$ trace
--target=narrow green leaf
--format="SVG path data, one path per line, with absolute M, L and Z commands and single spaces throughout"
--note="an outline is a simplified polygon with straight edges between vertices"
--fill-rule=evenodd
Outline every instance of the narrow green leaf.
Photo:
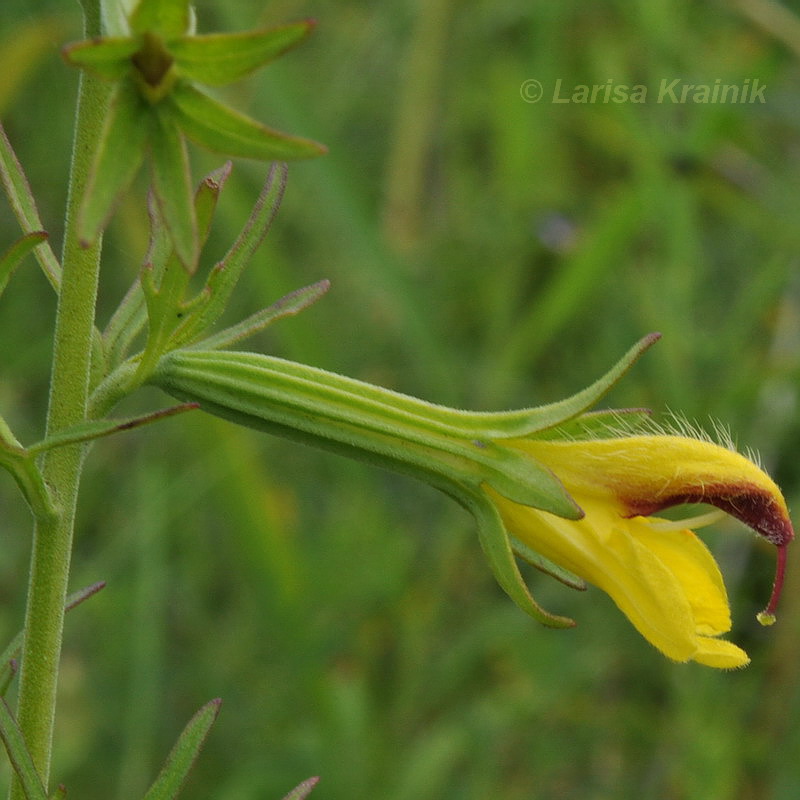
M 41 231 L 43 226 L 31 189 L 20 163 L 0 122 L 0 178 L 13 211 L 25 234 Z M 35 248 L 34 253 L 42 269 L 53 288 L 58 292 L 61 279 L 61 269 L 60 264 L 49 243 L 45 241 Z
M 329 289 L 330 281 L 324 280 L 310 286 L 299 289 L 287 295 L 268 307 L 252 315 L 241 322 L 199 342 L 195 346 L 199 349 L 220 349 L 228 347 L 259 332 L 276 321 L 296 314 L 313 304 Z
M 157 123 L 153 129 L 151 150 L 153 171 L 153 189 L 177 255 L 187 272 L 194 274 L 199 256 L 199 241 L 190 168 L 185 142 L 171 115 L 167 113 L 157 113 Z
M 304 781 L 288 793 L 282 800 L 305 800 L 319 781 L 319 777 L 312 777 Z
M 302 22 L 260 30 L 228 34 L 215 34 L 185 37 L 170 43 L 170 51 L 176 60 L 176 65 L 182 75 L 198 82 L 213 86 L 221 86 L 238 80 L 282 54 L 306 38 L 314 28 L 316 22 L 309 20 Z
M 130 15 L 129 21 L 133 31 L 139 33 L 150 31 L 155 32 L 167 39 L 181 36 L 188 31 L 191 18 L 190 5 L 189 0 L 141 0 Z
M 145 796 L 144 800 L 171 800 L 177 796 L 218 714 L 221 700 L 215 699 L 203 706 L 191 719 L 175 744 L 157 778 Z
M 106 581 L 99 581 L 80 589 L 67 596 L 65 603 L 65 612 L 70 612 L 87 600 L 101 591 L 106 587 Z
M 36 231 L 25 235 L 14 243 L 0 258 L 0 294 L 1 296 L 10 278 L 14 271 L 24 258 L 30 252 L 41 243 L 47 240 L 47 233 L 43 231 Z
M 21 731 L 5 699 L 0 698 L 0 735 L 6 748 L 11 763 L 21 783 L 23 792 L 28 800 L 47 800 L 47 795 L 26 745 Z
M 198 145 L 229 156 L 269 161 L 308 158 L 324 154 L 328 150 L 323 145 L 307 139 L 287 135 L 270 128 L 240 113 L 213 99 L 185 81 L 179 81 L 168 98 L 179 118 L 179 124 L 187 136 Z
M 462 498 L 457 498 L 475 517 L 478 527 L 479 539 L 492 571 L 499 584 L 519 608 L 546 626 L 558 628 L 572 627 L 576 624 L 572 619 L 547 612 L 534 600 L 519 571 L 506 530 L 498 513 L 491 501 L 482 492 L 465 492 Z
M 223 312 L 244 269 L 267 234 L 279 207 L 285 188 L 287 176 L 286 164 L 273 164 L 269 171 L 263 188 L 243 229 L 220 263 L 215 266 L 208 279 L 206 295 L 209 300 L 200 313 L 188 317 L 177 333 L 172 343 L 173 347 L 192 341 L 213 325 Z
M 87 189 L 80 211 L 80 234 L 85 246 L 95 241 L 106 225 L 120 196 L 130 185 L 143 160 L 150 128 L 150 113 L 134 86 L 126 81 L 117 87 L 110 104 L 91 170 Z
M 115 433 L 129 430 L 159 421 L 166 418 L 198 408 L 197 403 L 186 403 L 156 411 L 148 414 L 126 419 L 112 419 L 92 420 L 84 422 L 61 431 L 44 439 L 28 448 L 28 455 L 36 455 L 55 448 L 89 441 L 107 436 Z
M 100 39 L 83 41 L 66 46 L 62 51 L 63 58 L 71 65 L 86 69 L 96 76 L 106 80 L 120 80 L 130 73 L 132 68 L 130 58 L 136 53 L 140 46 L 139 38 L 129 37 L 105 37 Z

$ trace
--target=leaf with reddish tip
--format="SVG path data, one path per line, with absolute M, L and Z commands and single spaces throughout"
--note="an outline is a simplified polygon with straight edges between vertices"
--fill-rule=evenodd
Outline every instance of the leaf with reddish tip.
M 144 800 L 173 800 L 179 793 L 218 714 L 221 700 L 215 699 L 203 706 L 192 718 L 182 732 L 155 781 L 145 796 Z
M 201 35 L 182 38 L 171 43 L 169 48 L 176 61 L 176 65 L 183 76 L 211 86 L 221 86 L 238 80 L 276 58 L 299 43 L 309 35 L 315 24 L 312 20 L 243 33 Z
M 94 242 L 105 227 L 121 194 L 129 187 L 143 161 L 150 130 L 150 115 L 143 106 L 144 102 L 131 84 L 124 82 L 116 90 L 109 104 L 108 112 L 98 144 L 80 211 L 79 230 L 82 242 L 87 246 Z
M 308 139 L 290 136 L 270 128 L 245 115 L 240 113 L 213 99 L 186 82 L 182 81 L 176 84 L 169 98 L 184 133 L 197 144 L 229 156 L 269 161 L 302 159 L 321 155 L 328 151 L 323 145 Z
M 135 417 L 123 419 L 110 419 L 88 420 L 77 424 L 52 435 L 29 447 L 27 451 L 29 455 L 37 455 L 51 449 L 90 441 L 120 432 L 129 430 L 159 421 L 166 418 L 198 408 L 197 403 L 185 403 Z
M 16 672 L 16 661 L 21 650 L 23 638 L 23 631 L 19 631 L 0 656 L 0 696 L 4 696 Z M 101 581 L 76 591 L 68 596 L 65 603 L 65 612 L 69 612 L 88 599 L 102 590 L 106 585 L 105 581 Z

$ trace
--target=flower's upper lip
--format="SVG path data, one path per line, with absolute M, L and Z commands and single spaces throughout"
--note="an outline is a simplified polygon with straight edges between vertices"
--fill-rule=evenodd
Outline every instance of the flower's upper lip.
M 793 529 L 786 510 L 776 500 L 774 496 L 762 488 L 751 483 L 744 482 L 737 484 L 703 485 L 691 490 L 654 499 L 642 498 L 621 498 L 630 512 L 630 516 L 640 515 L 647 516 L 676 505 L 695 503 L 707 503 L 729 514 L 745 524 L 771 543 L 779 547 L 787 545 L 794 537 Z

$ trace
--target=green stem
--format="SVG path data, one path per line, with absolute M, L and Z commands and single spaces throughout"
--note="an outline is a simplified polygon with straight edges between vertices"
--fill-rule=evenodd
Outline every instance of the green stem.
M 18 722 L 35 766 L 46 788 L 49 777 L 59 661 L 63 630 L 64 605 L 68 581 L 75 508 L 83 457 L 83 445 L 74 445 L 47 452 L 43 465 L 44 476 L 57 503 L 57 513 L 37 515 L 35 522 L 24 636 L 18 707 Z M 77 214 L 85 189 L 94 145 L 99 137 L 106 105 L 107 89 L 95 79 L 84 75 L 80 81 L 68 201 L 66 210 L 62 281 L 57 310 L 47 430 L 50 435 L 85 419 L 90 370 L 100 250 L 100 241 L 87 248 L 81 247 L 77 233 Z M 84 0 L 86 36 L 100 35 L 99 0 Z M 24 792 L 19 780 L 14 780 L 10 796 L 14 800 L 23 800 Z

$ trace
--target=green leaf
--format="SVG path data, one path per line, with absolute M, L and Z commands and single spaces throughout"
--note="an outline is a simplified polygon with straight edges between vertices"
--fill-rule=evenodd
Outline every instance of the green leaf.
M 125 81 L 117 88 L 111 100 L 89 177 L 87 189 L 81 205 L 79 227 L 81 238 L 85 247 L 95 241 L 105 227 L 120 196 L 130 185 L 143 160 L 150 129 L 150 114 L 142 99 L 131 83 Z
M 165 224 L 169 232 L 177 255 L 187 272 L 194 274 L 199 256 L 199 241 L 190 168 L 185 142 L 171 115 L 167 113 L 156 113 L 157 124 L 153 128 L 151 152 L 153 172 L 153 188 Z
M 175 744 L 157 778 L 145 796 L 144 800 L 171 800 L 177 796 L 218 714 L 221 700 L 215 699 L 203 706 L 191 719 Z
M 522 578 L 511 547 L 508 534 L 496 509 L 487 496 L 480 492 L 466 492 L 460 497 L 454 495 L 475 517 L 478 527 L 479 539 L 492 571 L 499 584 L 519 608 L 544 625 L 557 628 L 573 627 L 575 623 L 573 619 L 549 613 L 536 603 Z
M 0 178 L 12 209 L 19 222 L 22 229 L 26 234 L 42 230 L 43 226 L 31 189 L 20 163 L 0 122 Z M 44 242 L 34 250 L 40 266 L 54 289 L 59 292 L 61 277 L 61 266 L 49 243 Z
M 5 699 L 0 699 L 0 735 L 6 748 L 11 763 L 20 781 L 25 797 L 29 800 L 47 800 L 47 795 L 27 747 L 20 729 Z
M 179 405 L 152 412 L 148 414 L 126 419 L 112 419 L 92 420 L 81 423 L 61 431 L 44 439 L 28 448 L 28 455 L 36 455 L 55 448 L 89 441 L 107 436 L 116 433 L 133 429 L 197 408 L 197 403 L 185 403 Z
M 130 16 L 129 21 L 133 31 L 139 33 L 150 31 L 158 33 L 166 39 L 182 36 L 189 30 L 191 15 L 189 0 L 141 0 Z
M 36 247 L 43 242 L 47 240 L 47 233 L 43 231 L 37 231 L 25 235 L 15 242 L 0 258 L 0 294 L 1 296 L 13 272 L 25 257 L 29 253 Z
M 272 129 L 234 110 L 203 93 L 185 81 L 179 81 L 175 85 L 169 99 L 179 119 L 180 126 L 188 137 L 198 145 L 230 156 L 269 161 L 280 160 L 291 160 L 318 156 L 327 152 L 327 148 L 311 140 L 287 135 Z
M 199 349 L 220 349 L 228 347 L 259 332 L 274 322 L 288 316 L 292 316 L 307 308 L 321 298 L 329 290 L 330 282 L 325 279 L 312 285 L 294 291 L 280 299 L 270 306 L 252 315 L 243 321 L 199 342 L 195 346 Z
M 131 58 L 141 46 L 138 38 L 126 37 L 105 37 L 100 39 L 83 41 L 66 46 L 62 51 L 63 58 L 71 65 L 86 69 L 93 74 L 105 80 L 120 80 L 130 73 L 132 68 Z
M 185 37 L 171 43 L 169 49 L 181 74 L 193 80 L 212 86 L 221 86 L 238 80 L 277 57 L 306 38 L 314 28 L 316 22 L 309 20 L 298 23 L 254 31 L 229 34 L 215 34 Z
M 319 777 L 313 777 L 304 781 L 288 793 L 282 800 L 305 800 L 319 781 Z

